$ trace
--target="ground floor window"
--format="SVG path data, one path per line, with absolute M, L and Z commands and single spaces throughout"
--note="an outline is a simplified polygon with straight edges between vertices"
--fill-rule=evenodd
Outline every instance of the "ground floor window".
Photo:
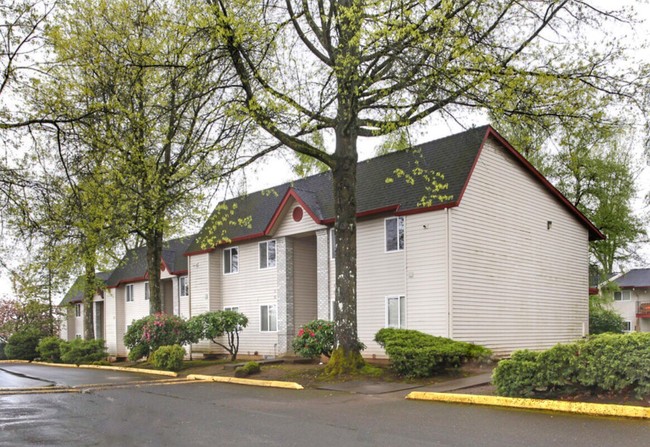
M 261 332 L 273 332 L 277 331 L 277 307 L 274 303 L 270 305 L 261 305 L 261 317 L 260 328 Z
M 405 296 L 388 296 L 386 299 L 386 327 L 393 328 L 406 328 L 406 301 Z
M 624 321 L 623 324 L 623 331 L 626 332 L 630 332 L 631 330 L 631 321 Z

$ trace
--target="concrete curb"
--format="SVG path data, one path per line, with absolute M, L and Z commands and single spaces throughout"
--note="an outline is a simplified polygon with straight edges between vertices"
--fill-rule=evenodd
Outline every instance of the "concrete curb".
M 415 391 L 408 394 L 405 399 L 469 404 L 504 407 L 523 409 L 552 411 L 597 416 L 607 416 L 631 418 L 650 419 L 650 407 L 644 407 L 621 405 L 560 401 L 539 399 L 517 398 L 494 396 L 459 394 L 424 392 Z
M 303 386 L 294 382 L 290 382 L 266 380 L 261 380 L 240 378 L 220 376 L 215 376 L 196 374 L 187 375 L 187 379 L 193 380 L 212 381 L 212 382 L 227 383 L 254 386 L 269 387 L 298 390 L 304 390 Z
M 0 360 L 0 364 L 7 363 L 31 363 L 27 360 Z
M 93 365 L 81 365 L 57 363 L 39 362 L 31 362 L 31 363 L 39 365 L 60 367 L 75 368 L 110 370 L 128 372 L 148 374 L 154 375 L 158 375 L 170 377 L 178 377 L 178 373 L 169 371 L 154 370 L 148 369 L 124 367 L 115 366 Z

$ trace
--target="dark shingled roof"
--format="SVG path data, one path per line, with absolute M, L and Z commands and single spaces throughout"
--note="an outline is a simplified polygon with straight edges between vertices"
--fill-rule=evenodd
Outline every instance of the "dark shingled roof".
M 642 269 L 633 269 L 623 275 L 615 280 L 615 281 L 619 286 L 621 288 L 646 287 L 650 287 L 650 268 L 646 268 Z
M 81 274 L 76 280 L 74 284 L 66 294 L 58 306 L 64 306 L 70 303 L 77 303 L 83 301 L 83 292 L 84 284 L 86 276 Z M 105 272 L 97 272 L 96 275 L 97 279 L 102 281 L 105 284 L 112 272 L 110 270 Z
M 473 169 L 477 157 L 488 135 L 496 138 L 517 161 L 535 177 L 589 228 L 591 240 L 601 238 L 602 234 L 493 129 L 489 126 L 483 126 L 420 145 L 404 151 L 394 152 L 358 163 L 357 175 L 357 216 L 392 211 L 399 215 L 458 205 Z M 268 233 L 274 222 L 278 208 L 289 193 L 298 199 L 313 215 L 318 223 L 331 224 L 334 220 L 334 206 L 331 172 L 326 172 L 226 201 L 216 208 L 188 249 L 188 255 L 212 250 L 222 233 L 230 240 L 235 241 L 264 236 Z M 397 167 L 409 175 L 418 167 L 427 172 L 438 172 L 445 176 L 443 182 L 449 186 L 439 193 L 447 197 L 428 207 L 417 206 L 422 198 L 429 195 L 426 189 L 426 182 L 422 176 L 415 175 L 415 184 L 411 185 L 403 178 L 398 178 L 395 171 Z
M 147 270 L 146 247 L 140 247 L 127 251 L 120 264 L 112 273 L 106 282 L 108 287 L 117 287 L 121 283 L 144 280 Z M 171 274 L 181 274 L 187 272 L 187 258 L 184 254 L 190 244 L 194 239 L 194 235 L 171 240 L 164 243 L 162 254 L 162 259 Z

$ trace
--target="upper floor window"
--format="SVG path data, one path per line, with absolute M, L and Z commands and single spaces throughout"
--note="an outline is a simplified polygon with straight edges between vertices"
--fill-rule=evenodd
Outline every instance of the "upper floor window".
M 181 297 L 185 297 L 189 296 L 189 285 L 188 276 L 181 276 L 179 279 L 179 294 Z
M 228 274 L 237 273 L 239 268 L 239 264 L 238 247 L 232 247 L 224 249 L 224 274 Z
M 335 230 L 334 228 L 330 228 L 329 233 L 329 239 L 330 245 L 329 243 L 330 253 L 330 258 L 333 259 L 335 258 L 336 247 Z
M 631 291 L 629 290 L 622 290 L 614 293 L 614 300 L 617 301 L 630 301 L 631 299 Z
M 145 300 L 149 300 L 150 298 L 150 284 L 147 282 L 145 282 L 144 287 L 144 298 Z
M 385 221 L 385 248 L 387 252 L 400 251 L 404 249 L 404 237 L 405 221 L 403 216 L 396 217 L 388 218 Z
M 126 298 L 126 302 L 133 302 L 134 300 L 134 285 L 132 284 L 127 284 L 125 288 Z
M 259 243 L 259 269 L 276 268 L 276 240 L 270 240 Z
M 75 316 L 77 317 L 81 317 L 81 304 L 77 303 L 76 305 L 75 303 Z

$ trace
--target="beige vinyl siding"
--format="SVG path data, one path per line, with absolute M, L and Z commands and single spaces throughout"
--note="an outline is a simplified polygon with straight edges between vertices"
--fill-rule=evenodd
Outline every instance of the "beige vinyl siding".
M 497 144 L 488 139 L 459 207 L 451 209 L 452 266 L 452 334 L 455 339 L 478 343 L 490 347 L 498 354 L 504 354 L 520 348 L 541 349 L 550 347 L 557 343 L 574 340 L 582 336 L 588 319 L 588 232 L 532 175 L 525 171 Z M 551 230 L 547 229 L 547 220 L 552 222 Z
M 300 238 L 295 238 L 293 243 L 294 251 L 294 319 L 296 332 L 301 325 L 302 325 L 317 318 L 317 280 L 316 247 L 316 239 L 314 235 L 310 237 Z
M 190 297 L 187 301 L 187 308 L 189 316 L 194 316 L 217 309 L 210 306 L 211 301 L 219 298 L 210 295 L 210 289 L 211 283 L 218 281 L 218 277 L 211 272 L 211 267 L 216 251 L 211 253 L 205 253 L 197 255 L 193 255 L 188 258 L 188 275 L 190 283 Z M 191 350 L 197 352 L 210 352 L 210 343 L 206 341 L 202 341 L 192 345 Z
M 116 314 L 117 313 L 116 302 L 114 295 L 114 289 L 106 289 L 104 292 L 105 330 L 105 339 L 108 352 L 110 356 L 117 356 L 118 352 L 117 339 L 118 322 Z
M 367 347 L 363 354 L 367 356 L 385 356 L 384 350 L 373 341 L 375 333 L 386 325 L 386 296 L 406 295 L 405 266 L 405 252 L 409 249 L 408 244 L 403 251 L 385 252 L 384 218 L 378 218 L 358 221 L 357 234 L 357 301 L 358 333 L 361 340 Z M 409 230 L 409 219 L 406 218 L 406 234 Z
M 290 236 L 314 231 L 325 227 L 316 223 L 308 213 L 307 211 L 303 209 L 303 216 L 301 222 L 295 222 L 293 218 L 293 210 L 298 207 L 302 208 L 294 199 L 290 199 L 285 206 L 285 210 L 281 215 L 275 229 L 272 233 L 274 237 Z
M 127 325 L 130 325 L 132 321 L 137 320 L 150 315 L 150 301 L 145 299 L 145 287 L 147 283 L 145 280 L 141 282 L 132 283 L 128 283 L 133 285 L 134 300 L 130 302 L 126 302 L 126 286 L 129 284 L 124 284 L 117 288 L 122 290 L 122 294 L 125 301 L 125 321 Z
M 441 210 L 408 216 L 407 220 L 406 243 L 406 300 L 407 328 L 418 330 L 437 336 L 448 336 L 448 280 L 447 237 L 446 210 Z
M 277 332 L 260 332 L 260 305 L 277 304 L 277 272 L 275 268 L 259 270 L 258 240 L 239 244 L 231 244 L 239 248 L 239 272 L 232 274 L 223 274 L 223 248 L 218 249 L 208 255 L 199 255 L 190 257 L 190 288 L 192 316 L 211 310 L 221 310 L 225 307 L 235 306 L 249 318 L 248 326 L 240 333 L 240 354 L 252 355 L 256 352 L 261 355 L 275 355 L 277 347 Z M 215 353 L 224 352 L 221 348 L 211 343 L 202 342 L 192 347 L 193 351 Z

